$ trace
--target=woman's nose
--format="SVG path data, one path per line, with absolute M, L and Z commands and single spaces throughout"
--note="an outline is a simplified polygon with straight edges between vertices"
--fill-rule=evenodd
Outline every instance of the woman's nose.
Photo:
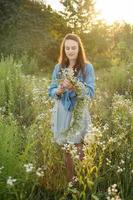
M 69 52 L 73 52 L 75 50 L 71 49 L 70 50 Z

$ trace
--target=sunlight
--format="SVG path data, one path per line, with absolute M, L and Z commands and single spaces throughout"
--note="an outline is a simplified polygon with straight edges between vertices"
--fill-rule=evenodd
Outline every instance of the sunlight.
M 58 1 L 60 0 L 43 0 L 46 4 L 50 4 L 53 9 L 58 11 L 62 11 L 63 9 L 63 5 Z
M 133 24 L 133 14 L 132 10 L 133 6 L 133 1 L 131 0 L 95 0 L 96 5 L 95 3 L 96 10 L 100 12 L 100 16 L 98 18 L 105 20 L 106 22 L 111 24 L 112 23 L 115 21 L 127 21 L 125 22 Z M 59 3 L 59 0 L 43 0 L 48 4 L 50 4 L 53 9 L 59 11 L 63 10 L 63 6 Z
M 105 19 L 107 22 L 108 23 L 113 23 L 115 21 L 125 21 L 129 23 L 133 23 L 133 14 L 132 10 L 133 6 L 133 1 L 131 0 L 122 0 L 124 1 L 120 0 L 96 0 L 96 9 L 100 11 L 100 14 L 101 18 Z

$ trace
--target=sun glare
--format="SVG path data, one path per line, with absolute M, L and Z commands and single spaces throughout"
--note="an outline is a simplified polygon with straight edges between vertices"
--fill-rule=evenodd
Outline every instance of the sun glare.
M 100 11 L 100 14 L 101 18 L 105 19 L 108 23 L 113 23 L 115 21 L 125 21 L 129 23 L 132 23 L 133 25 L 133 10 L 132 12 L 133 5 L 133 1 L 131 0 L 95 0 L 96 4 L 96 9 Z
M 106 22 L 110 24 L 114 22 L 115 21 L 127 21 L 125 22 L 133 24 L 133 10 L 132 12 L 133 4 L 133 0 L 95 0 L 95 3 L 96 11 L 100 11 L 98 19 L 99 18 L 105 20 Z M 50 4 L 52 8 L 58 11 L 64 10 L 62 4 L 59 3 L 59 0 L 43 0 L 45 3 Z

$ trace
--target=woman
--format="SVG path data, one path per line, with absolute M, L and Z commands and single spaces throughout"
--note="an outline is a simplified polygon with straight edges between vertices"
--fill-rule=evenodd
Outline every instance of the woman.
M 83 45 L 79 37 L 75 34 L 67 34 L 64 38 L 61 45 L 59 63 L 55 67 L 52 76 L 52 82 L 49 88 L 49 96 L 55 100 L 55 105 L 53 110 L 52 119 L 52 128 L 54 135 L 54 139 L 59 145 L 68 144 L 74 144 L 77 148 L 77 152 L 79 155 L 80 160 L 82 160 L 83 156 L 82 148 L 82 144 L 84 137 L 88 132 L 91 128 L 91 121 L 89 113 L 87 109 L 84 109 L 81 117 L 80 124 L 81 122 L 80 129 L 78 135 L 75 133 L 67 135 L 67 131 L 70 126 L 72 119 L 72 115 L 78 96 L 76 92 L 76 88 L 71 81 L 66 78 L 63 81 L 62 70 L 65 69 L 73 69 L 74 73 L 74 77 L 76 77 L 78 81 L 81 81 L 84 85 L 86 89 L 86 93 L 91 99 L 94 95 L 94 85 L 95 79 L 93 65 L 87 62 L 84 50 Z M 66 151 L 65 153 L 66 169 L 67 169 L 68 181 L 73 181 L 73 174 L 74 176 L 73 168 L 73 164 L 72 159 L 70 153 Z M 65 131 L 66 134 L 64 134 L 64 129 Z M 61 80 L 60 82 L 59 84 L 59 80 Z

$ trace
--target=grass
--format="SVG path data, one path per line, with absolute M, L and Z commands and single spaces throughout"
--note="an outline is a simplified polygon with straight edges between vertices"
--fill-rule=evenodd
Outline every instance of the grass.
M 90 106 L 90 110 L 94 127 L 91 136 L 86 137 L 84 147 L 85 159 L 80 163 L 73 154 L 75 165 L 77 182 L 78 188 L 67 187 L 66 176 L 66 172 L 64 163 L 63 152 L 58 145 L 53 142 L 51 128 L 51 114 L 52 102 L 49 100 L 47 91 L 50 81 L 48 77 L 28 75 L 22 73 L 20 65 L 14 63 L 11 57 L 8 59 L 2 60 L 0 64 L 0 84 L 1 88 L 0 93 L 0 161 L 0 197 L 3 200 L 31 200 L 54 199 L 61 200 L 65 199 L 66 192 L 71 190 L 74 199 L 86 200 L 87 190 L 91 191 L 92 195 L 92 199 L 101 200 L 114 198 L 118 197 L 123 200 L 131 200 L 133 194 L 131 189 L 133 185 L 133 113 L 133 105 L 132 101 L 133 87 L 133 69 L 132 64 L 126 66 L 122 65 L 103 70 L 96 71 L 96 91 L 94 100 Z M 28 173 L 23 165 L 30 163 L 33 165 L 33 169 Z M 10 176 L 16 180 L 13 186 L 6 183 Z M 36 175 L 39 167 L 43 172 L 43 176 Z M 116 187 L 116 192 L 112 193 L 112 187 Z

